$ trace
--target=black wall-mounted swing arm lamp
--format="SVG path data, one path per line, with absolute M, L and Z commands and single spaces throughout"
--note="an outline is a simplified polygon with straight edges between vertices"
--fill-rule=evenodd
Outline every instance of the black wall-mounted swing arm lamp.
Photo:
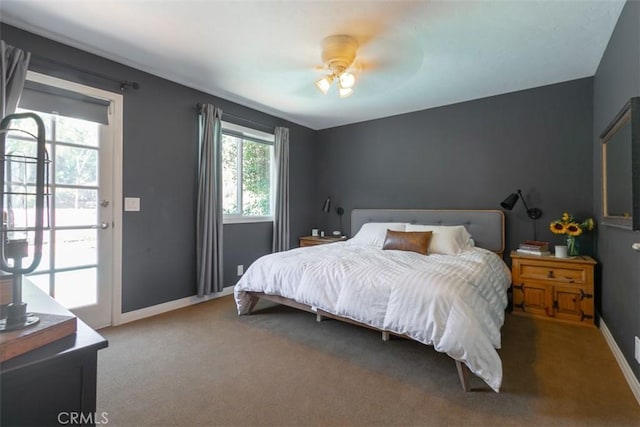
M 528 216 L 532 219 L 539 219 L 542 215 L 542 211 L 537 208 L 529 208 L 524 198 L 520 189 L 518 189 L 516 193 L 512 193 L 506 198 L 501 202 L 501 206 L 505 209 L 512 210 L 515 205 L 519 199 L 522 199 L 525 208 Z
M 339 217 L 340 223 L 340 231 L 342 234 L 343 230 L 342 221 L 342 216 L 343 216 L 345 212 L 343 208 L 341 207 L 336 207 L 335 209 L 336 213 Z M 322 211 L 326 213 L 330 213 L 331 211 L 331 200 L 328 196 L 324 203 L 322 209 Z

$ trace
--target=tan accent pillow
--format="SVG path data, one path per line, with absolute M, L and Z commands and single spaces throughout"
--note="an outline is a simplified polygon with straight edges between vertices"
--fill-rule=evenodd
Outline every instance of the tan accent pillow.
M 432 235 L 432 231 L 416 232 L 406 232 L 387 230 L 385 240 L 383 246 L 383 250 L 396 250 L 411 251 L 426 255 L 427 255 L 429 245 Z

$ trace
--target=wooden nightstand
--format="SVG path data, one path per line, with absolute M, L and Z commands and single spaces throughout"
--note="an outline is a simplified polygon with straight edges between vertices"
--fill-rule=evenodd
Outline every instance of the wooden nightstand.
M 336 237 L 328 236 L 324 237 L 314 236 L 305 236 L 299 238 L 299 246 L 302 247 L 312 246 L 325 244 L 337 242 L 341 241 L 345 241 L 348 239 L 345 237 Z
M 533 316 L 556 320 L 576 324 L 594 326 L 594 267 L 597 262 L 589 256 L 581 256 L 570 258 L 558 258 L 551 256 L 524 255 L 512 250 L 513 314 Z

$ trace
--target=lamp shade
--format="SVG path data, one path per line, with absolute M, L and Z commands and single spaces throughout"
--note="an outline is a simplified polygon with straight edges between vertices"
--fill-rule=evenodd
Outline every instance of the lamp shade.
M 339 94 L 340 98 L 345 98 L 351 96 L 353 93 L 353 89 L 349 88 L 345 88 L 339 87 Z
M 519 198 L 519 195 L 516 193 L 511 193 L 510 195 L 501 202 L 501 206 L 505 209 L 510 210 L 512 210 Z
M 328 196 L 324 203 L 322 209 L 323 212 L 329 213 L 331 210 L 331 200 Z
M 334 75 L 330 75 L 322 78 L 316 82 L 316 87 L 320 90 L 325 94 L 327 93 L 334 79 Z
M 339 79 L 339 83 L 341 88 L 351 88 L 354 86 L 355 82 L 355 76 L 351 73 L 347 72 L 344 72 L 340 75 Z

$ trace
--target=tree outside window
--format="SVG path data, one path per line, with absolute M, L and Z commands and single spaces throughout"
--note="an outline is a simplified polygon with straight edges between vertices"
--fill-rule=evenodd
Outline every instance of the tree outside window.
M 222 170 L 223 188 L 223 213 L 228 216 L 247 217 L 264 217 L 271 216 L 271 169 L 273 154 L 273 146 L 268 143 L 244 138 L 240 136 L 225 134 L 223 129 L 222 142 L 222 160 L 223 166 Z

